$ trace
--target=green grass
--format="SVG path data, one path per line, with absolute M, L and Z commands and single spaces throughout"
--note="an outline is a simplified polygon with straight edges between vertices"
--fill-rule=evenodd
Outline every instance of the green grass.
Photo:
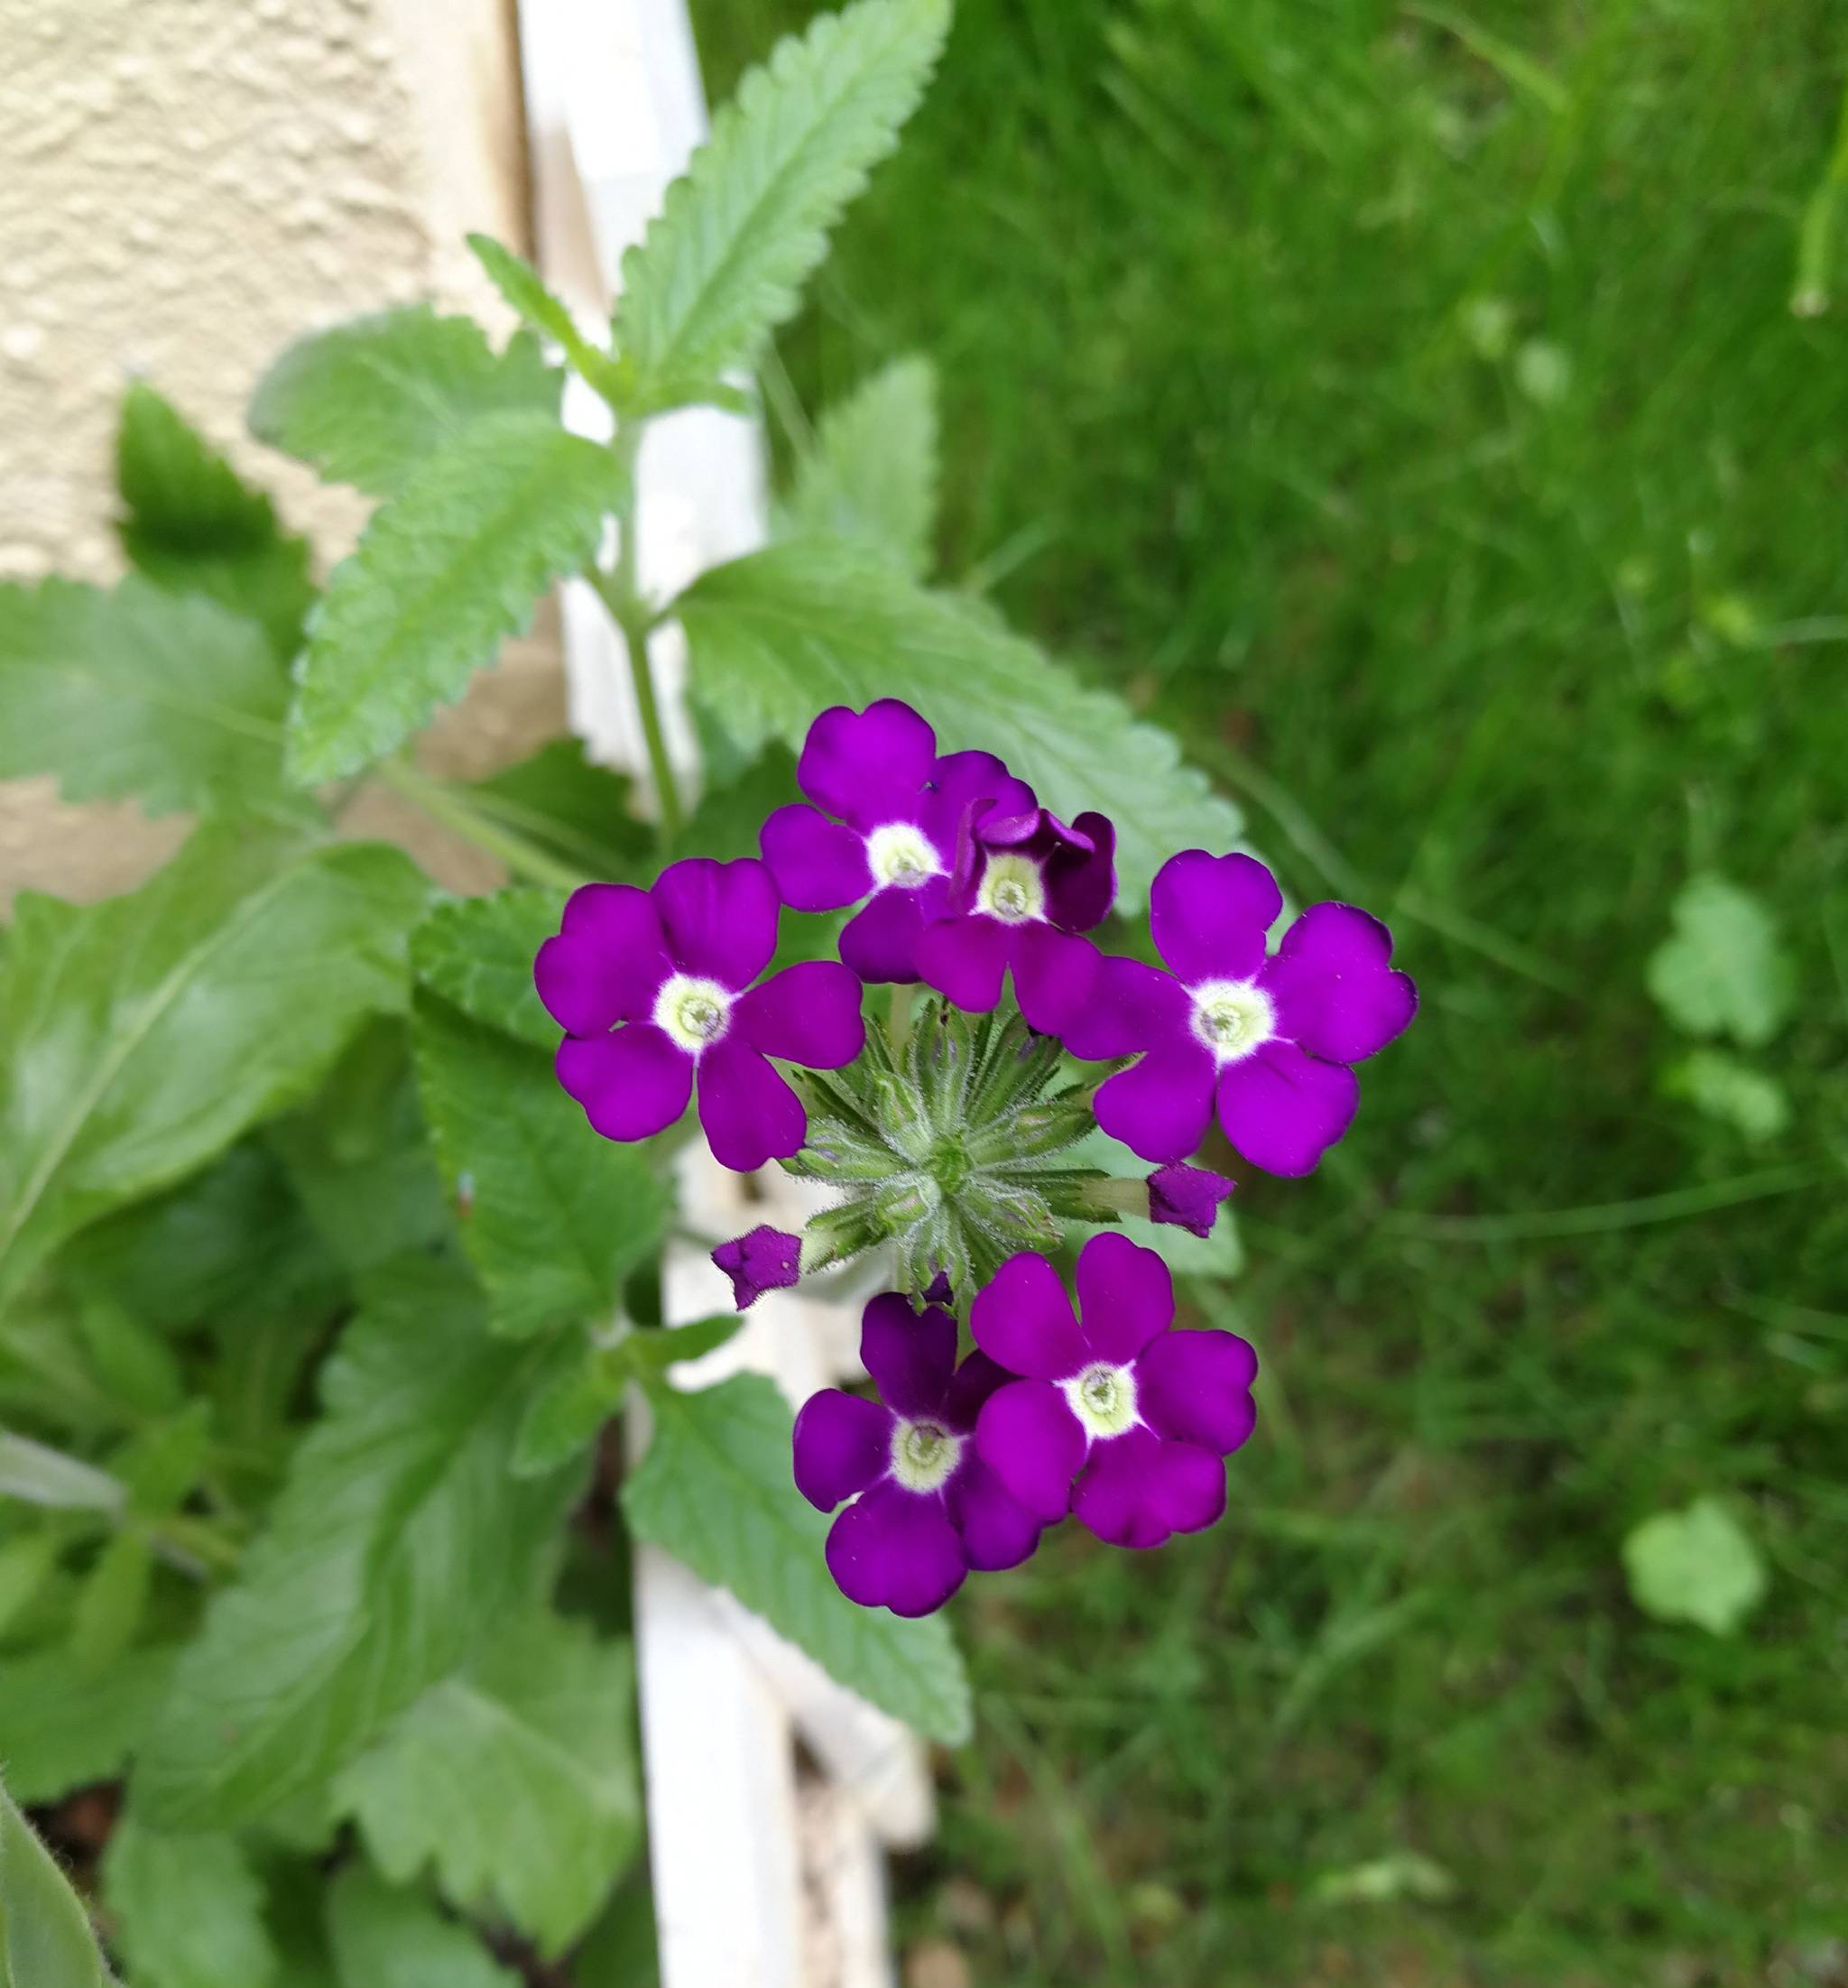
M 978 1983 L 1191 1988 L 1333 1983 L 1816 1983 L 1841 1980 L 1848 1916 L 1843 1548 L 1848 1530 L 1848 328 L 1789 311 L 1802 213 L 1833 153 L 1848 30 L 1828 0 L 1468 0 L 1468 11 L 1366 0 L 963 0 L 945 70 L 901 156 L 882 172 L 783 357 L 811 407 L 896 350 L 927 348 L 942 368 L 947 423 L 944 570 L 984 577 L 1012 616 L 1168 720 L 1235 794 L 1296 894 L 1355 896 L 1391 919 L 1426 999 L 1417 1029 L 1366 1074 L 1358 1128 L 1310 1184 L 1246 1177 L 1238 1197 L 1251 1269 L 1222 1301 L 1263 1355 L 1261 1436 L 1234 1464 L 1229 1521 L 1144 1560 L 1068 1536 L 960 1604 L 983 1695 L 981 1741 L 947 1765 L 940 1837 L 901 1880 L 907 1930 L 957 1942 Z M 1790 1088 L 1792 1130 L 1754 1148 L 1659 1089 L 1678 1044 L 1642 984 L 1678 886 L 1715 865 L 1771 904 L 1800 966 L 1798 1015 L 1760 1061 Z M 1639 1519 L 1707 1491 L 1731 1499 L 1769 1558 L 1769 1599 L 1734 1639 L 1650 1623 L 1627 1598 L 1619 1547 Z M 791 0 L 695 0 L 713 94 L 808 8 Z M 1413 1853 L 1447 1875 L 1444 1899 L 1340 1903 L 1323 1881 Z M 1771 1169 L 1782 1190 L 1729 1198 Z

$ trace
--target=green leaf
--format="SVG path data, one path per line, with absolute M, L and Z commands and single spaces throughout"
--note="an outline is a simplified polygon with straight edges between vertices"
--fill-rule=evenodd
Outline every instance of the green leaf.
M 151 815 L 182 809 L 228 809 L 262 803 L 278 792 L 287 680 L 258 627 L 204 598 L 175 596 L 137 578 L 106 591 L 54 578 L 32 587 L 0 583 L 0 778 L 51 772 L 69 800 L 136 799 Z
M 559 737 L 525 759 L 469 786 L 470 801 L 481 811 L 580 869 L 588 877 L 649 882 L 659 866 L 655 832 L 633 814 L 631 804 L 633 783 L 627 777 L 589 761 L 581 740 Z
M 1748 1139 L 1756 1142 L 1774 1138 L 1788 1129 L 1792 1115 L 1788 1093 L 1777 1080 L 1722 1050 L 1700 1048 L 1666 1071 L 1662 1087 L 1669 1096 L 1684 1097 L 1706 1115 L 1733 1127 Z
M 474 670 L 493 661 L 502 640 L 526 626 L 540 592 L 557 578 L 590 561 L 606 515 L 624 501 L 624 474 L 611 450 L 562 430 L 546 414 L 514 411 L 476 421 L 413 470 L 396 496 L 374 513 L 353 554 L 336 569 L 300 663 L 286 751 L 290 778 L 304 787 L 350 775 L 399 747 L 441 705 L 458 698 Z
M 20 1533 L 0 1542 L 0 1638 L 4 1638 L 10 1627 L 38 1596 L 55 1569 L 62 1543 L 57 1531 L 49 1529 Z
M 126 1503 L 126 1489 L 120 1481 L 90 1465 L 30 1438 L 0 1429 L 0 1498 L 12 1498 L 50 1509 L 118 1512 Z
M 127 511 L 118 527 L 125 557 L 144 576 L 172 592 L 204 594 L 263 626 L 276 656 L 286 661 L 300 645 L 302 620 L 314 596 L 308 541 L 281 530 L 269 497 L 245 485 L 228 463 L 151 386 L 135 381 L 125 396 L 116 442 L 117 483 Z
M 689 643 L 695 691 L 738 737 L 777 735 L 799 746 L 817 712 L 837 701 L 860 706 L 883 695 L 911 702 L 935 726 L 942 751 L 981 747 L 998 754 L 1062 817 L 1096 809 L 1114 820 L 1123 907 L 1140 904 L 1157 867 L 1179 847 L 1230 848 L 1242 830 L 1238 809 L 1211 791 L 1205 774 L 1183 764 L 1174 739 L 1134 717 L 1118 697 L 1081 684 L 974 602 L 921 589 L 877 553 L 838 541 L 793 541 L 708 570 L 674 605 Z
M 80 1244 L 69 1252 L 81 1290 L 76 1311 L 79 1332 L 98 1380 L 112 1397 L 136 1413 L 160 1415 L 177 1408 L 184 1397 L 184 1382 L 179 1358 L 166 1340 L 106 1291 L 94 1285 Z
M 150 1829 L 131 1807 L 112 1833 L 102 1867 L 104 1898 L 116 1921 L 115 1943 L 132 1971 L 135 1988 L 268 1988 L 278 1974 L 278 1958 L 263 1922 L 263 1890 L 236 1842 L 224 1835 L 175 1835 Z
M 1672 908 L 1675 933 L 1651 955 L 1647 970 L 1649 990 L 1674 1023 L 1696 1037 L 1729 1033 L 1744 1048 L 1760 1048 L 1774 1037 L 1790 1012 L 1796 993 L 1793 963 L 1779 943 L 1772 918 L 1756 898 L 1718 874 L 1704 874 L 1689 878 Z
M 522 257 L 485 234 L 471 233 L 466 242 L 503 298 L 525 321 L 560 347 L 578 374 L 606 398 L 614 394 L 620 374 L 611 356 L 590 344 L 579 332 L 568 307 L 548 288 L 535 269 Z
M 173 1651 L 145 1646 L 131 1651 L 96 1678 L 78 1673 L 66 1649 L 52 1646 L 23 1657 L 0 1659 L 0 1754 L 10 1784 L 22 1802 L 40 1803 L 58 1800 L 74 1789 L 116 1777 L 152 1726 L 171 1676 Z
M 110 1988 L 113 1980 L 104 1962 L 85 1909 L 45 1846 L 36 1837 L 5 1788 L 0 1786 L 0 1988 Z
M 550 1055 L 556 1050 L 561 1032 L 540 1002 L 533 982 L 534 960 L 542 943 L 559 930 L 564 895 L 554 889 L 508 889 L 484 897 L 444 902 L 434 906 L 411 937 L 412 965 L 418 979 L 476 1021 L 513 1036 Z
M 659 1247 L 671 1199 L 651 1149 L 598 1139 L 557 1082 L 551 1057 L 474 1020 L 436 997 L 420 993 L 414 1007 L 420 1085 L 439 1160 L 463 1209 L 463 1242 L 488 1291 L 494 1330 L 513 1336 L 529 1335 L 562 1320 L 604 1316 L 613 1310 L 623 1279 Z
M 356 1864 L 336 1879 L 328 1895 L 328 1931 L 339 1988 L 521 1988 L 521 1977 L 494 1962 L 466 1927 L 445 1919 L 420 1892 L 392 1890 L 368 1870 Z
M 211 1414 L 209 1404 L 202 1399 L 192 1401 L 176 1413 L 142 1427 L 110 1457 L 110 1469 L 128 1489 L 131 1512 L 141 1518 L 162 1519 L 178 1510 L 203 1477 L 210 1448 Z
M 203 826 L 177 857 L 134 892 L 82 909 L 30 894 L 17 902 L 12 943 L 0 967 L 0 1299 L 17 1285 L 45 1253 L 86 1222 L 177 1179 L 215 1155 L 257 1121 L 300 1096 L 325 1071 L 365 1013 L 402 1004 L 407 929 L 421 907 L 427 888 L 406 856 L 382 845 L 304 845 L 294 833 L 266 824 Z
M 146 1538 L 138 1531 L 124 1530 L 110 1538 L 79 1590 L 70 1643 L 70 1659 L 82 1675 L 93 1678 L 116 1662 L 134 1641 L 147 1608 L 152 1573 L 152 1555 Z
M 402 1884 L 430 1863 L 444 1895 L 458 1909 L 499 1910 L 552 1957 L 587 1926 L 639 1845 L 642 1793 L 633 1736 L 633 1665 L 626 1642 L 598 1642 L 587 1624 L 538 1613 L 513 1624 L 467 1671 L 427 1691 L 335 1784 L 336 1800 L 356 1816 L 374 1861 L 389 1880 Z
M 623 1503 L 633 1534 L 661 1547 L 707 1580 L 725 1587 L 845 1685 L 931 1737 L 954 1743 L 967 1738 L 971 1724 L 970 1689 L 947 1624 L 939 1616 L 911 1622 L 855 1605 L 838 1592 L 826 1567 L 823 1547 L 830 1521 L 797 1493 L 790 1473 L 791 1412 L 772 1382 L 760 1376 L 740 1374 L 715 1388 L 689 1393 L 658 1384 L 648 1392 L 656 1427 L 645 1459 L 623 1489 Z
M 862 382 L 849 396 L 823 411 L 813 447 L 800 458 L 779 521 L 781 536 L 831 535 L 860 541 L 891 557 L 919 578 L 929 571 L 938 484 L 938 429 L 936 374 L 928 358 L 910 356 L 896 360 Z
M 1623 1541 L 1622 1555 L 1632 1598 L 1643 1612 L 1667 1622 L 1692 1622 L 1715 1634 L 1729 1634 L 1759 1605 L 1766 1591 L 1767 1578 L 1762 1559 L 1751 1537 L 1718 1498 L 1700 1497 L 1683 1511 L 1659 1513 L 1634 1528 Z
M 635 413 L 656 411 L 699 397 L 729 368 L 750 362 L 765 336 L 796 310 L 799 286 L 826 254 L 826 234 L 864 185 L 870 169 L 895 147 L 898 130 L 915 106 L 940 51 L 949 23 L 948 0 L 859 0 L 859 4 L 817 18 L 803 37 L 781 42 L 766 64 L 744 77 L 735 100 L 715 115 L 710 141 L 695 153 L 685 176 L 670 186 L 662 211 L 624 257 L 614 344 L 630 381 L 624 402 Z
M 237 1585 L 213 1600 L 202 1636 L 183 1654 L 163 1715 L 143 1755 L 135 1783 L 148 1820 L 163 1828 L 226 1827 L 279 1808 L 338 1770 L 425 1689 L 458 1668 L 531 1589 L 541 1556 L 578 1489 L 576 1470 L 517 1480 L 507 1474 L 515 1429 L 545 1349 L 488 1337 L 477 1292 L 456 1266 L 417 1257 L 380 1273 L 323 1375 L 324 1415 L 295 1453 L 267 1530 L 248 1551 Z
M 261 440 L 315 467 L 325 478 L 353 484 L 375 495 L 391 496 L 420 465 L 483 418 L 518 411 L 556 421 L 562 381 L 544 362 L 536 340 L 522 334 L 497 356 L 473 319 L 440 316 L 420 304 L 360 319 L 308 337 L 287 347 L 259 384 L 247 413 L 250 429 Z

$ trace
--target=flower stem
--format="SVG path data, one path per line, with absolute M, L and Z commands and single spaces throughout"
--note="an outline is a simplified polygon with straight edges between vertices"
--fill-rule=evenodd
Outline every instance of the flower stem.
M 426 774 L 402 760 L 387 760 L 372 769 L 374 777 L 419 807 L 423 812 L 476 846 L 503 862 L 512 874 L 537 883 L 573 890 L 589 879 L 518 833 L 495 823 L 473 806 L 455 785 Z
M 639 569 L 639 494 L 634 482 L 642 430 L 639 422 L 622 424 L 611 446 L 627 471 L 630 488 L 627 514 L 619 520 L 618 550 L 614 570 L 592 566 L 586 575 L 603 600 L 620 634 L 626 653 L 657 800 L 661 840 L 665 846 L 677 837 L 684 819 L 675 776 L 668 752 L 649 651 L 648 633 L 658 619 L 641 590 Z

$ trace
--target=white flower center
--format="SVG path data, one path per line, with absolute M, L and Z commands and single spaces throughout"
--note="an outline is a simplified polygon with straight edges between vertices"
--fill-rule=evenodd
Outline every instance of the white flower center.
M 1269 995 L 1253 983 L 1221 980 L 1201 983 L 1188 989 L 1193 1003 L 1191 1024 L 1195 1034 L 1222 1065 L 1244 1059 L 1275 1034 L 1275 1008 Z
M 683 1050 L 696 1056 L 720 1040 L 728 1030 L 733 994 L 715 980 L 675 973 L 664 982 L 658 993 L 651 1020 Z
M 1060 1383 L 1073 1413 L 1095 1440 L 1120 1437 L 1138 1422 L 1136 1380 L 1131 1368 L 1099 1362 Z
M 965 1438 L 928 1419 L 910 1421 L 901 1419 L 894 1424 L 891 1446 L 891 1472 L 904 1489 L 919 1494 L 939 1490 L 954 1473 L 961 1458 Z
M 915 827 L 906 823 L 890 823 L 876 828 L 866 838 L 866 852 L 872 874 L 879 884 L 913 891 L 932 876 L 942 874 L 943 866 L 930 841 Z
M 1012 925 L 1044 919 L 1046 900 L 1043 880 L 1039 865 L 1031 859 L 1017 854 L 990 855 L 976 896 L 976 909 Z

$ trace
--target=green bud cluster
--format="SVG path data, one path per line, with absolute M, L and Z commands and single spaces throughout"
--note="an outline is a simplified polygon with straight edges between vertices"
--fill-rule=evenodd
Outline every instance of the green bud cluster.
M 932 996 L 912 1027 L 869 1031 L 865 1052 L 847 1069 L 796 1076 L 808 1114 L 808 1143 L 782 1165 L 794 1175 L 833 1186 L 841 1198 L 809 1220 L 804 1234 L 803 1273 L 839 1265 L 867 1250 L 888 1244 L 895 1249 L 897 1287 L 919 1297 L 941 1271 L 962 1302 L 1015 1253 L 1057 1246 L 1066 1220 L 1113 1221 L 1106 1175 L 1060 1159 L 1095 1128 L 1091 1105 L 1098 1073 L 1074 1076 L 1057 1041 L 1034 1035 L 1016 1012 L 971 1016 Z

